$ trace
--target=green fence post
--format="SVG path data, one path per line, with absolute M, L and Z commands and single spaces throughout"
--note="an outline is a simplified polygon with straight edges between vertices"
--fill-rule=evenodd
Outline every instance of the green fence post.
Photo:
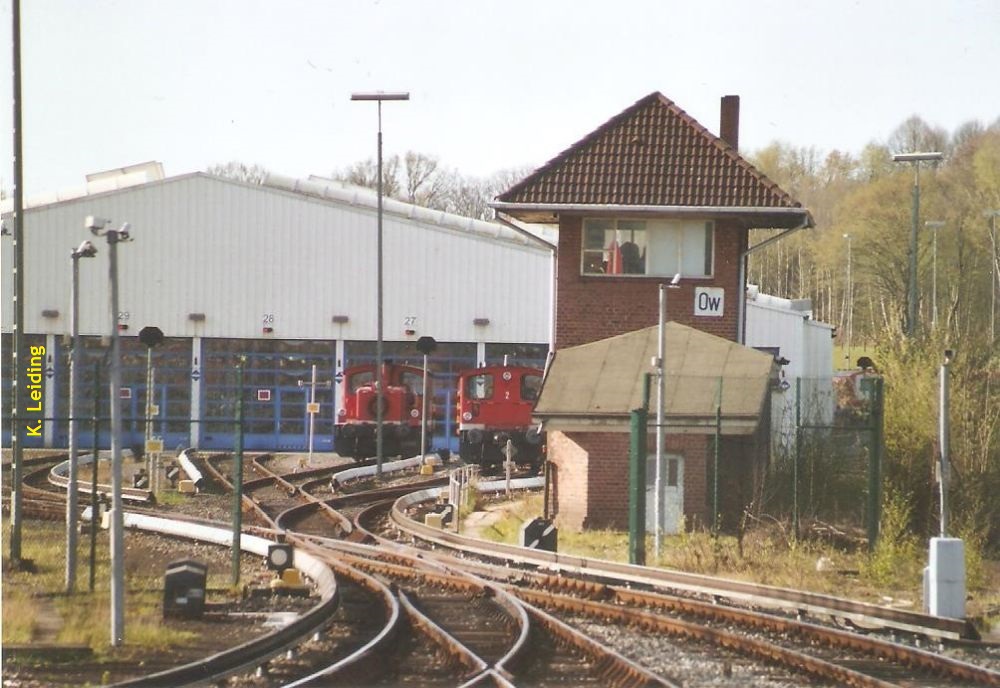
M 719 455 L 721 435 L 721 400 L 723 381 L 721 375 L 718 384 L 714 452 L 713 479 L 713 502 L 712 525 L 711 529 L 713 534 L 718 534 L 720 516 L 719 507 Z
M 235 425 L 233 482 L 234 492 L 232 510 L 233 532 L 231 566 L 232 564 L 231 576 L 233 586 L 239 585 L 240 576 L 241 537 L 242 523 L 243 441 L 243 423 L 244 417 L 243 386 L 244 366 L 245 358 L 242 356 L 237 366 L 237 391 L 236 416 Z
M 794 538 L 798 539 L 800 534 L 799 525 L 799 468 L 801 453 L 802 436 L 801 417 L 801 376 L 796 379 L 796 412 L 795 416 L 796 420 L 795 450 L 793 464 L 793 508 L 792 517 Z
M 646 565 L 645 548 L 645 510 L 648 407 L 651 375 L 647 373 L 644 378 L 643 403 L 641 408 L 632 410 L 630 416 L 629 488 L 629 562 L 635 565 Z

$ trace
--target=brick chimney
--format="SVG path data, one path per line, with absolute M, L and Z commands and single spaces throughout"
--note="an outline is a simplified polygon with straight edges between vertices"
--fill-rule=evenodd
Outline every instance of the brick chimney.
M 720 138 L 738 151 L 739 127 L 739 119 L 740 97 L 736 95 L 729 95 L 721 97 L 720 134 Z

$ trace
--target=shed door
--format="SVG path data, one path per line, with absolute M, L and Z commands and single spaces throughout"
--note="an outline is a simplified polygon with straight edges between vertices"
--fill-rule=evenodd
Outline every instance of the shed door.
M 661 519 L 661 532 L 666 535 L 680 533 L 683 526 L 683 500 L 684 460 L 682 456 L 674 454 L 667 454 L 663 456 L 664 464 L 661 473 L 662 486 Z M 646 512 L 646 528 L 648 533 L 655 533 L 656 496 L 655 485 L 656 458 L 655 454 L 650 454 L 647 459 Z

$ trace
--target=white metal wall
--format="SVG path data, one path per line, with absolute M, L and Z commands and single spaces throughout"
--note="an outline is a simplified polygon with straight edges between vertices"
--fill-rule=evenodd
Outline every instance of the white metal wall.
M 789 300 L 760 294 L 756 299 L 748 299 L 746 313 L 746 345 L 754 347 L 779 347 L 781 356 L 789 360 L 783 371 L 785 381 L 772 397 L 773 449 L 788 452 L 794 447 L 796 408 L 800 403 L 799 419 L 802 424 L 820 425 L 833 423 L 834 401 L 832 384 L 833 368 L 832 326 L 811 319 L 810 311 L 794 310 Z M 797 395 L 801 383 L 802 399 Z
M 25 332 L 58 334 L 69 332 L 70 251 L 90 234 L 83 226 L 85 216 L 93 214 L 131 223 L 134 241 L 119 246 L 121 316 L 133 335 L 146 324 L 159 326 L 167 336 L 371 340 L 376 337 L 376 212 L 367 206 L 315 198 L 289 191 L 222 180 L 199 173 L 27 210 L 25 221 Z M 468 231 L 387 213 L 384 217 L 384 323 L 386 340 L 414 339 L 427 334 L 441 341 L 548 342 L 551 253 L 544 248 L 485 235 L 481 231 Z M 107 244 L 96 238 L 99 256 L 81 261 L 81 332 L 86 335 L 108 332 Z M 12 254 L 10 236 L 2 239 L 3 281 L 2 330 L 11 331 Z M 205 313 L 204 322 L 190 321 L 189 313 Z M 42 310 L 58 310 L 57 318 L 42 318 Z M 345 325 L 331 322 L 334 315 L 348 315 Z M 488 326 L 473 325 L 475 318 L 489 318 Z M 265 318 L 274 332 L 264 335 Z

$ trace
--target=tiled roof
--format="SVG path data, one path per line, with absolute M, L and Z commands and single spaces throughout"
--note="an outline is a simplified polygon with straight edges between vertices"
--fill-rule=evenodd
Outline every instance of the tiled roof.
M 596 204 L 664 206 L 702 206 L 732 208 L 798 208 L 802 206 L 743 158 L 728 144 L 713 134 L 660 92 L 654 92 L 640 100 L 573 145 L 497 198 L 502 203 L 525 204 Z

